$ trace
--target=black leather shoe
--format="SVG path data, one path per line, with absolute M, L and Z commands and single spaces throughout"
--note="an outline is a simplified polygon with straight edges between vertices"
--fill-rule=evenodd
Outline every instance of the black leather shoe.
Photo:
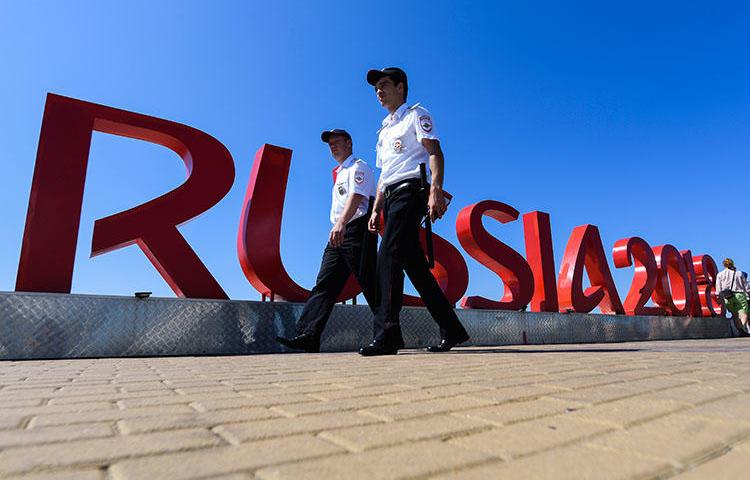
M 320 350 L 320 343 L 318 338 L 312 335 L 306 334 L 302 334 L 289 339 L 282 337 L 276 337 L 277 342 L 291 349 L 298 350 L 303 350 L 309 353 L 318 353 Z
M 359 354 L 363 356 L 371 356 L 392 355 L 396 355 L 398 351 L 398 347 L 392 346 L 374 342 L 364 347 L 359 350 Z
M 442 339 L 439 345 L 431 346 L 427 347 L 426 350 L 433 353 L 445 352 L 449 351 L 454 347 L 468 340 L 469 338 L 468 334 L 465 333 L 459 337 L 454 338 L 450 339 Z

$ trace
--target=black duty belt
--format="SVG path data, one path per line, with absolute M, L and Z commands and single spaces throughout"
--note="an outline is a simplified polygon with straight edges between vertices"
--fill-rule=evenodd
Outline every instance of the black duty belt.
M 404 180 L 385 187 L 384 192 L 385 198 L 389 198 L 397 192 L 410 187 L 415 188 L 420 188 L 420 179 L 415 178 Z

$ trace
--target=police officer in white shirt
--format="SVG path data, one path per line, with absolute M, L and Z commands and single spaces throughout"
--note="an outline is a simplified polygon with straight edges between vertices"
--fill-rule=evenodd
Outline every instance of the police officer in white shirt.
M 316 283 L 296 325 L 296 335 L 292 338 L 277 337 L 278 342 L 290 348 L 318 353 L 320 346 L 320 338 L 338 297 L 351 273 L 355 275 L 372 310 L 376 304 L 374 276 L 377 236 L 367 229 L 369 205 L 375 193 L 374 175 L 367 163 L 352 156 L 352 140 L 350 134 L 341 128 L 322 132 L 321 140 L 329 145 L 332 156 L 340 164 L 333 170 L 334 180 L 330 218 L 333 225 L 329 235 L 329 241 L 324 251 Z
M 382 168 L 375 203 L 368 225 L 371 231 L 378 231 L 382 213 L 385 225 L 377 259 L 376 271 L 379 299 L 375 314 L 373 343 L 359 350 L 361 355 L 368 356 L 396 354 L 404 345 L 399 319 L 403 296 L 404 270 L 409 277 L 433 317 L 440 327 L 442 341 L 439 345 L 428 347 L 428 351 L 437 352 L 447 351 L 456 345 L 466 341 L 469 337 L 448 300 L 431 273 L 423 250 L 419 242 L 419 229 L 422 218 L 427 214 L 431 222 L 442 217 L 446 210 L 446 203 L 443 194 L 443 155 L 430 112 L 418 104 L 408 107 L 406 103 L 408 91 L 407 76 L 401 69 L 392 67 L 381 70 L 370 70 L 367 75 L 367 82 L 374 87 L 379 103 L 390 112 L 382 122 L 377 145 L 377 167 Z M 428 179 L 431 179 L 428 199 L 420 189 L 420 163 L 426 163 Z

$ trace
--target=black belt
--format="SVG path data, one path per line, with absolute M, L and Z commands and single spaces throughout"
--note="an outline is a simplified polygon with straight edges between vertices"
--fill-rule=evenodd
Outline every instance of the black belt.
M 395 194 L 396 192 L 409 187 L 420 188 L 420 179 L 415 178 L 411 179 L 403 180 L 393 184 L 385 187 L 384 192 L 385 198 L 388 198 Z

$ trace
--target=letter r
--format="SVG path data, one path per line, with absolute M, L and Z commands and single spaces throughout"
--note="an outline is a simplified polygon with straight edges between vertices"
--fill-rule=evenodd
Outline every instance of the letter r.
M 188 179 L 173 191 L 128 210 L 95 221 L 92 242 L 92 256 L 136 243 L 178 296 L 227 299 L 227 295 L 176 228 L 212 207 L 229 191 L 234 179 L 234 167 L 231 155 L 220 142 L 206 133 L 183 124 L 48 93 L 45 107 L 17 276 L 16 291 L 70 293 L 74 261 L 92 132 L 97 131 L 141 140 L 165 146 L 179 154 L 187 167 Z

